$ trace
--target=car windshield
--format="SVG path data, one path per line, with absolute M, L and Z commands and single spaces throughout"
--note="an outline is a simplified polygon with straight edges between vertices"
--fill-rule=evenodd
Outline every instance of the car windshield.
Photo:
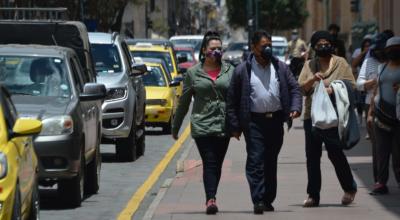
M 226 51 L 230 51 L 243 50 L 244 47 L 247 46 L 247 43 L 233 43 L 231 44 L 227 47 Z
M 118 50 L 116 46 L 112 44 L 91 44 L 91 48 L 94 61 L 95 65 L 96 72 L 100 75 L 105 75 L 115 73 L 122 72 L 122 65 L 120 56 Z
M 194 62 L 194 57 L 192 55 L 191 51 L 187 51 L 181 50 L 180 51 L 176 51 L 176 56 L 179 61 L 179 57 L 181 57 L 186 56 L 187 58 L 187 62 Z
M 166 82 L 164 76 L 164 75 L 160 67 L 156 67 L 148 66 L 147 72 L 143 77 L 143 81 L 145 86 L 164 87 L 166 86 Z
M 4 85 L 8 89 L 11 94 L 18 95 L 46 96 L 57 97 L 70 97 L 71 93 L 70 81 L 68 77 L 66 65 L 63 59 L 51 57 L 16 56 L 4 56 L 0 55 L 0 83 Z
M 273 47 L 272 51 L 274 56 L 285 56 L 286 47 L 284 46 L 273 46 Z
M 170 56 L 169 52 L 165 52 L 147 51 L 131 51 L 132 56 L 136 58 L 136 57 L 145 58 L 155 58 L 164 60 L 167 64 L 170 72 L 174 72 L 174 68 L 172 62 L 171 56 Z
M 192 45 L 195 51 L 200 51 L 201 43 L 202 43 L 202 39 L 175 39 L 170 41 L 175 45 L 189 44 Z

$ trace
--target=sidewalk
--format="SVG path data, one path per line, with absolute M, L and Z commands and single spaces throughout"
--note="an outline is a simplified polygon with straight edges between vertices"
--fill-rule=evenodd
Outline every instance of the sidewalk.
M 239 142 L 232 138 L 223 167 L 223 172 L 217 196 L 217 202 L 220 211 L 214 216 L 205 215 L 205 197 L 202 182 L 202 169 L 200 157 L 195 146 L 191 147 L 190 152 L 185 161 L 185 171 L 177 175 L 165 193 L 152 216 L 152 220 L 163 220 L 170 219 L 174 220 L 221 219 L 278 219 L 305 219 L 309 220 L 330 219 L 352 220 L 359 219 L 365 220 L 372 219 L 388 220 L 395 219 L 400 219 L 400 190 L 394 182 L 392 172 L 390 177 L 391 181 L 389 185 L 390 194 L 386 196 L 372 196 L 368 194 L 372 183 L 370 145 L 364 138 L 365 131 L 363 127 L 361 141 L 352 151 L 346 152 L 359 188 L 354 204 L 348 207 L 343 207 L 340 202 L 343 194 L 332 166 L 324 150 L 321 165 L 323 179 L 321 195 L 320 208 L 302 208 L 302 202 L 307 197 L 306 190 L 307 178 L 304 147 L 304 134 L 301 120 L 296 120 L 293 127 L 285 137 L 285 141 L 279 157 L 278 174 L 278 189 L 277 198 L 274 203 L 275 212 L 266 212 L 262 215 L 254 215 L 247 181 L 245 177 L 245 164 L 246 156 L 244 138 Z

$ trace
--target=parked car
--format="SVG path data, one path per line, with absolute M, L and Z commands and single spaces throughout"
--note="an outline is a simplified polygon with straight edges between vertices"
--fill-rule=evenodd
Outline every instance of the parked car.
M 201 44 L 204 37 L 203 35 L 177 35 L 171 37 L 170 40 L 174 45 L 188 44 L 193 45 L 193 46 L 195 53 L 195 58 L 198 63 L 200 61 L 198 60 L 201 47 Z
M 145 150 L 145 107 L 146 91 L 141 77 L 146 70 L 146 67 L 135 63 L 131 56 L 127 45 L 123 38 L 117 33 L 89 33 L 89 38 L 96 70 L 98 82 L 105 84 L 107 91 L 106 99 L 102 106 L 103 126 L 103 143 L 116 143 L 116 154 L 118 159 L 122 161 L 134 161 L 139 156 L 143 155 Z M 141 67 L 143 71 L 139 71 Z
M 45 186 L 51 186 L 58 183 L 58 189 L 64 200 L 72 206 L 79 206 L 84 194 L 97 193 L 99 186 L 99 180 L 101 161 L 100 153 L 101 123 L 101 111 L 99 107 L 105 96 L 105 85 L 84 81 L 84 69 L 80 64 L 79 58 L 72 49 L 56 46 L 28 45 L 0 45 L 0 81 L 10 92 L 13 101 L 19 114 L 24 117 L 40 119 L 43 125 L 42 132 L 34 139 L 35 149 L 39 159 L 39 183 Z
M 232 65 L 236 66 L 242 62 L 243 55 L 243 51 L 248 50 L 248 43 L 243 41 L 239 41 L 241 42 L 234 42 L 230 43 L 224 52 L 223 55 L 222 59 L 227 62 L 231 63 Z
M 181 45 L 179 45 L 174 48 L 176 52 L 177 62 L 178 60 L 178 65 L 182 72 L 186 72 L 190 67 L 194 66 L 197 62 L 195 58 L 194 52 L 193 48 L 187 46 Z
M 127 41 L 131 53 L 134 58 L 138 57 L 143 58 L 153 58 L 162 59 L 168 64 L 168 68 L 172 79 L 177 78 L 175 77 L 181 78 L 182 71 L 178 69 L 177 62 L 175 56 L 175 52 L 172 46 L 155 44 L 148 42 L 137 42 L 133 45 L 131 40 Z M 177 89 L 177 95 L 181 97 L 183 86 L 181 82 Z
M 147 69 L 147 73 L 143 77 L 144 82 L 146 89 L 147 96 L 146 103 L 146 125 L 156 127 L 162 127 L 163 132 L 169 134 L 171 133 L 171 126 L 172 120 L 174 116 L 176 108 L 177 100 L 176 90 L 173 88 L 180 85 L 180 81 L 170 81 L 168 76 L 162 65 L 159 63 L 152 63 L 146 62 Z
M 272 36 L 272 51 L 274 56 L 275 56 L 281 61 L 285 63 L 285 58 L 285 54 L 287 50 L 288 44 L 286 37 L 280 36 Z M 286 64 L 290 64 L 291 63 L 287 63 L 286 61 Z
M 32 135 L 38 134 L 41 130 L 42 125 L 39 120 L 22 118 L 18 118 L 15 108 L 6 89 L 0 85 L 0 177 L 0 186 L 1 190 L 0 197 L 1 204 L 0 219 L 4 220 L 25 219 L 39 219 L 40 204 L 39 200 L 38 181 L 38 174 L 37 176 L 38 162 L 33 146 Z

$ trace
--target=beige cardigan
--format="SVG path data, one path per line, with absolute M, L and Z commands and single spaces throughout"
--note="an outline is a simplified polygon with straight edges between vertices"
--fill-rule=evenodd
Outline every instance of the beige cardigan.
M 346 80 L 351 81 L 355 89 L 355 79 L 353 75 L 352 70 L 350 66 L 344 58 L 337 56 L 333 55 L 330 61 L 329 68 L 324 72 L 320 72 L 328 84 L 335 80 Z M 306 82 L 313 78 L 315 73 L 318 72 L 318 64 L 317 59 L 311 59 L 305 63 L 299 77 L 298 81 L 301 88 L 305 85 Z M 307 93 L 302 89 L 303 95 L 306 97 L 305 101 L 304 120 L 311 118 L 311 112 L 312 96 L 314 89 L 318 84 L 318 82 L 316 82 L 311 90 Z

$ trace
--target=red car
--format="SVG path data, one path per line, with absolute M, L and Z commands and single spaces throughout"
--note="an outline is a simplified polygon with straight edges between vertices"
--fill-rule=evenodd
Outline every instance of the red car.
M 184 46 L 177 46 L 173 49 L 175 49 L 177 59 L 179 68 L 182 68 L 180 69 L 184 71 L 183 72 L 197 63 L 195 57 L 194 53 L 194 49 L 192 47 Z

